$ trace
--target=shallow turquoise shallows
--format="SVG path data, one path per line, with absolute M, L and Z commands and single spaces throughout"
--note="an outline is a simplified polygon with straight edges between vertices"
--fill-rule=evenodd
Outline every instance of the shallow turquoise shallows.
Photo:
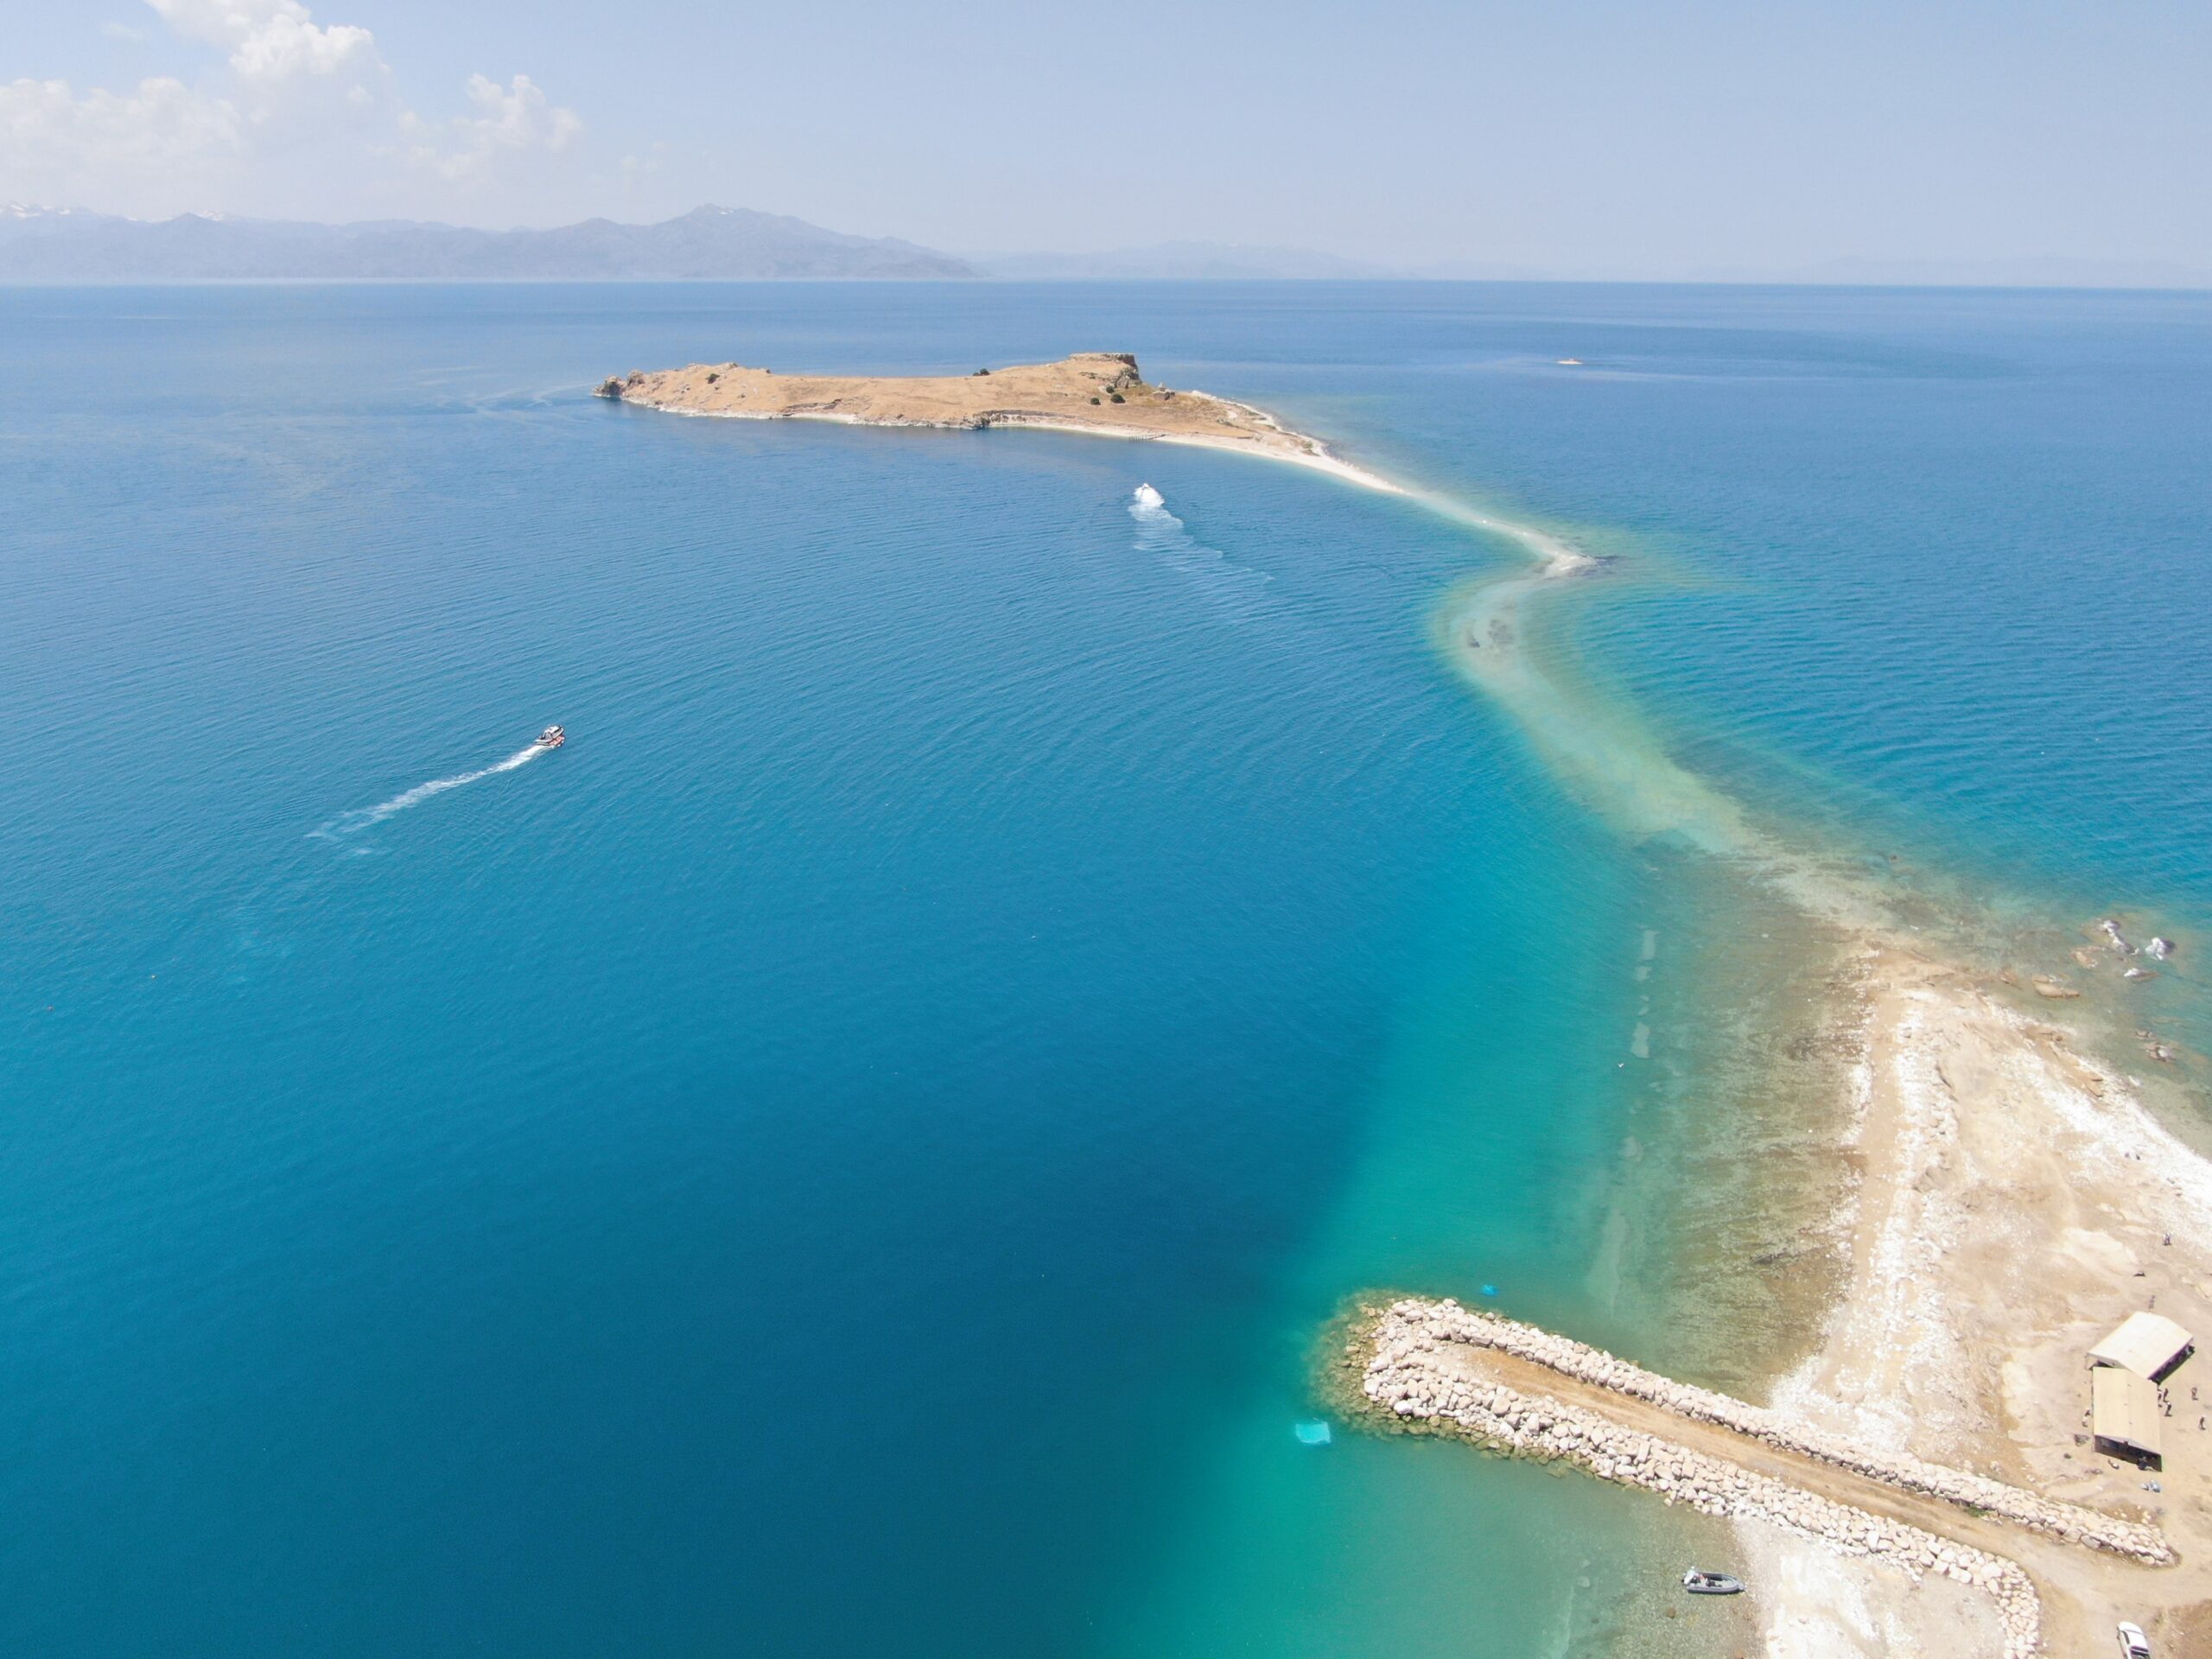
M 2183 943 L 2144 1007 L 2187 1032 L 2212 902 L 2211 301 L 2202 296 L 1283 284 L 1247 287 L 270 288 L 0 292 L 0 1645 L 53 1659 L 729 1655 L 1486 1659 L 1587 1652 L 1656 1605 L 1674 1517 L 1623 1491 L 1319 1421 L 1312 1344 L 1345 1296 L 1379 1285 L 1475 1296 L 1665 1364 L 1672 1338 L 1607 1210 L 1650 1066 L 1696 1100 L 1694 1034 L 1630 1035 L 1648 1007 L 1695 1008 L 1677 938 L 1727 918 L 1690 913 L 1675 850 L 1632 844 L 1438 655 L 1433 616 L 1452 587 L 1521 556 L 1415 504 L 1242 457 L 1039 433 L 947 434 L 677 419 L 590 398 L 604 373 L 711 358 L 817 370 L 953 371 L 1089 348 L 1137 350 L 1150 377 L 1260 401 L 1393 475 L 1569 533 L 1619 560 L 1572 624 L 1587 695 L 1634 702 L 1677 755 L 1772 821 L 2027 917 L 2139 906 Z M 568 746 L 505 766 L 553 721 Z

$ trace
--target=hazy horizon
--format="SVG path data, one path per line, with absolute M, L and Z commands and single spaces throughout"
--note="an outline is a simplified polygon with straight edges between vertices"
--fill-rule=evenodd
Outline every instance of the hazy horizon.
M 645 281 L 880 278 L 1020 281 L 1193 280 L 1443 281 L 1875 287 L 2094 288 L 2185 290 L 2212 289 L 2212 270 L 2151 262 L 2054 258 L 1969 262 L 1836 260 L 1792 269 L 1699 269 L 1634 276 L 1467 262 L 1412 268 L 1281 245 L 1181 241 L 1101 250 L 949 250 L 860 235 L 789 217 L 768 218 L 769 230 L 740 230 L 737 251 L 702 251 L 695 238 L 674 257 L 652 251 L 656 234 L 724 217 L 761 224 L 762 216 L 709 203 L 652 226 L 592 219 L 559 227 L 486 229 L 415 219 L 318 221 L 188 213 L 159 219 L 124 218 L 77 207 L 0 201 L 0 226 L 57 218 L 86 221 L 73 243 L 55 241 L 58 226 L 37 231 L 16 252 L 87 248 L 90 263 L 19 266 L 0 254 L 0 282 L 273 280 Z M 496 271 L 455 270 L 454 264 L 454 238 L 545 238 L 540 256 L 513 249 Z M 202 232 L 182 244 L 151 239 L 166 227 L 194 222 L 233 227 L 234 270 L 212 253 Z M 558 238 L 612 222 L 629 240 L 590 243 L 579 268 L 577 244 Z M 136 243 L 117 244 L 108 228 L 121 221 L 150 234 Z M 625 250 L 620 269 L 600 267 L 615 248 Z M 344 251 L 374 248 L 365 260 Z M 856 243 L 870 251 L 840 254 Z M 760 251 L 765 233 L 775 251 Z

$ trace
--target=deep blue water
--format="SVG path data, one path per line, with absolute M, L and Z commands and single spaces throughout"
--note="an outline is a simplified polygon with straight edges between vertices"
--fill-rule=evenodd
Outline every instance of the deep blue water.
M 1041 434 L 890 433 L 672 419 L 588 398 L 604 372 L 705 358 L 889 372 L 1134 348 L 1153 378 L 1265 401 L 1389 470 L 1567 526 L 1622 556 L 1618 600 L 1580 614 L 1588 665 L 1731 788 L 1844 838 L 1858 825 L 2026 904 L 2141 903 L 2182 932 L 2177 998 L 2209 912 L 2212 302 L 2202 296 L 1288 286 L 0 290 L 0 339 L 20 388 L 0 422 L 0 1405 L 14 1431 L 0 1495 L 0 1637 L 37 1654 L 1504 1654 L 1554 1650 L 1652 1524 L 1634 1498 L 1428 1445 L 1296 1442 L 1309 1338 L 1341 1295 L 1378 1282 L 1474 1294 L 1664 1359 L 1658 1313 L 1592 1294 L 1592 1210 L 1634 1096 L 1621 1059 L 1643 931 L 1670 903 L 1662 881 L 1437 659 L 1428 619 L 1451 583 L 1515 557 L 1410 505 L 1240 458 Z M 365 822 L 415 785 L 493 765 L 557 719 L 569 747 Z M 1179 523 L 1132 519 L 1146 480 Z

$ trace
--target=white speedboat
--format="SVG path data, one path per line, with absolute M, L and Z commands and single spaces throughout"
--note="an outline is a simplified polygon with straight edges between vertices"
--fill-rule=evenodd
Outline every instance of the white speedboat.
M 1717 1595 L 1733 1595 L 1742 1593 L 1746 1587 L 1741 1580 L 1732 1576 L 1693 1568 L 1683 1573 L 1681 1583 L 1686 1591 L 1694 1594 Z
M 535 740 L 537 747 L 550 749 L 555 749 L 563 746 L 566 741 L 564 730 L 559 724 L 549 726 Z

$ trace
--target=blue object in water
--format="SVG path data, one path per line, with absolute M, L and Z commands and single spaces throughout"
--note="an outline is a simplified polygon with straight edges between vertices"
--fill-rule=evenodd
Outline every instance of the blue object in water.
M 1480 1287 L 1481 1294 L 1486 1298 L 1495 1298 L 1497 1294 L 1497 1287 L 1493 1284 L 1486 1283 Z
M 1332 1433 L 1330 1423 L 1322 1420 L 1306 1420 L 1295 1424 L 1294 1432 L 1300 1443 L 1308 1446 L 1325 1446 L 1332 1443 Z

